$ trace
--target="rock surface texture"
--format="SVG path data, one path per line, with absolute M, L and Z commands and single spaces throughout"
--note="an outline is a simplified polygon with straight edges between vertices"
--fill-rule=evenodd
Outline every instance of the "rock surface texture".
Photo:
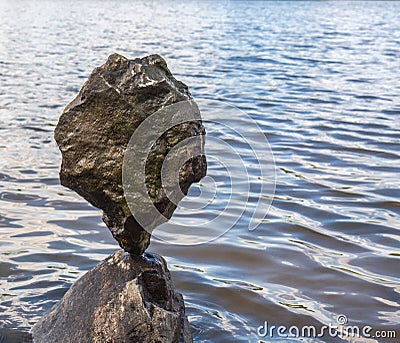
M 182 296 L 173 289 L 170 274 L 162 257 L 158 255 L 146 253 L 142 256 L 134 256 L 119 250 L 83 276 L 74 284 L 59 303 L 52 309 L 34 326 L 32 331 L 33 341 L 39 343 L 74 342 L 97 342 L 101 343 L 128 342 L 158 343 L 169 342 L 193 342 L 185 313 Z
M 62 153 L 62 163 L 60 175 L 61 183 L 75 191 L 96 207 L 103 209 L 103 220 L 123 249 L 134 255 L 141 255 L 149 245 L 150 233 L 142 228 L 132 215 L 125 198 L 122 183 L 122 168 L 124 153 L 135 130 L 146 118 L 158 110 L 175 103 L 191 99 L 188 87 L 175 79 L 167 67 L 166 63 L 159 55 L 152 55 L 141 59 L 129 60 L 119 54 L 112 54 L 105 64 L 95 69 L 76 97 L 65 109 L 55 130 L 55 138 Z M 171 129 L 158 139 L 147 159 L 146 166 L 146 185 L 149 195 L 159 212 L 169 219 L 172 215 L 176 207 L 166 196 L 161 184 L 160 178 L 163 159 L 174 145 L 189 137 L 205 135 L 200 115 L 197 120 L 181 124 Z M 183 194 L 187 194 L 190 184 L 199 180 L 206 174 L 206 161 L 204 155 L 198 155 L 185 162 L 179 175 L 179 185 Z

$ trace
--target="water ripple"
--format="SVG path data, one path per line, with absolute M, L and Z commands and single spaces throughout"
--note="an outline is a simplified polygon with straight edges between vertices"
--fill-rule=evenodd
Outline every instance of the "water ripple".
M 0 6 L 0 130 L 0 291 L 0 342 L 18 342 L 42 314 L 61 298 L 73 281 L 117 248 L 98 211 L 59 184 L 60 155 L 53 139 L 53 131 L 63 107 L 74 97 L 93 68 L 104 62 L 109 54 L 118 52 L 132 58 L 154 53 L 163 54 L 175 76 L 189 85 L 194 97 L 227 101 L 250 114 L 258 123 L 270 142 L 276 161 L 278 174 L 276 193 L 270 212 L 256 231 L 247 231 L 247 212 L 228 233 L 212 243 L 190 247 L 167 245 L 154 239 L 150 249 L 166 256 L 177 288 L 183 293 L 195 340 L 199 342 L 258 341 L 256 330 L 265 321 L 275 325 L 318 325 L 336 323 L 337 314 L 346 314 L 351 322 L 380 329 L 397 329 L 399 324 L 400 192 L 399 169 L 400 146 L 398 57 L 400 53 L 399 2 L 371 2 L 366 6 L 360 2 L 213 2 L 192 2 L 187 6 L 174 2 L 110 2 L 26 2 L 2 2 Z M 213 206 L 198 217 L 179 211 L 172 219 L 198 221 L 215 217 L 226 199 L 213 199 Z M 229 131 L 208 129 L 242 151 L 246 148 Z M 226 177 L 215 161 L 209 161 L 209 172 L 214 173 L 219 187 L 224 187 Z M 215 233 L 227 218 L 220 218 L 207 229 Z M 256 190 L 251 190 L 249 207 L 257 201 Z M 237 199 L 233 205 L 237 210 L 244 207 Z M 257 177 L 257 171 L 253 166 L 250 177 Z

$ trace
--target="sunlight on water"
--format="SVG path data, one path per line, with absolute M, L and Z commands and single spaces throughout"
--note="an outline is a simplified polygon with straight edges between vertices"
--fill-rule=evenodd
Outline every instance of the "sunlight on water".
M 0 342 L 19 342 L 22 336 L 66 291 L 76 279 L 118 248 L 101 219 L 101 212 L 59 184 L 58 174 L 61 158 L 53 138 L 53 130 L 65 105 L 72 100 L 94 67 L 104 63 L 111 53 L 118 52 L 132 59 L 156 52 L 163 55 L 175 77 L 188 85 L 195 99 L 217 100 L 235 106 L 256 121 L 271 146 L 276 165 L 276 192 L 261 190 L 261 181 L 272 182 L 272 174 L 263 179 L 257 161 L 237 134 L 225 126 L 205 123 L 210 138 L 223 139 L 243 157 L 244 168 L 238 164 L 231 152 L 209 141 L 209 177 L 194 186 L 169 225 L 174 230 L 167 244 L 154 237 L 150 249 L 166 257 L 177 287 L 184 297 L 195 342 L 258 342 L 257 328 L 266 321 L 273 325 L 322 325 L 336 322 L 339 315 L 346 315 L 351 325 L 369 325 L 376 330 L 393 330 L 399 328 L 400 186 L 399 176 L 400 126 L 400 81 L 398 64 L 400 53 L 400 4 L 396 2 L 268 2 L 164 2 L 28 1 L 22 2 L 0 1 Z M 250 130 L 249 121 L 240 115 L 231 117 L 231 124 L 238 123 L 258 148 L 261 137 Z M 260 225 L 253 231 L 249 231 L 249 222 L 260 198 L 272 208 L 256 217 Z M 197 227 L 214 219 L 200 234 L 196 232 L 184 242 L 188 230 L 180 232 L 177 223 Z M 227 233 L 207 244 L 184 246 L 180 245 L 223 233 L 232 223 L 236 223 Z M 203 210 L 186 210 L 200 203 L 200 197 L 210 202 Z M 219 215 L 230 199 L 231 211 Z

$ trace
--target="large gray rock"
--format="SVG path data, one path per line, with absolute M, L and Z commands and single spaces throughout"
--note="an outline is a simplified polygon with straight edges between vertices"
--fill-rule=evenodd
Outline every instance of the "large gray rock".
M 169 272 L 163 258 L 158 255 L 146 253 L 142 256 L 133 256 L 120 250 L 109 257 L 79 279 L 69 290 L 58 304 L 52 309 L 33 327 L 32 332 L 33 341 L 39 343 L 56 343 L 60 342 L 69 343 L 85 342 L 89 343 L 140 342 L 144 343 L 193 342 L 185 313 L 182 296 L 174 290 Z
M 140 124 L 153 113 L 169 105 L 191 99 L 188 87 L 175 79 L 167 67 L 166 63 L 159 55 L 152 55 L 141 59 L 129 60 L 119 54 L 112 54 L 105 64 L 95 69 L 76 97 L 65 109 L 55 130 L 55 138 L 62 153 L 62 164 L 60 174 L 61 183 L 75 191 L 96 207 L 103 210 L 103 219 L 117 241 L 124 250 L 136 255 L 142 254 L 149 244 L 151 230 L 144 229 L 133 216 L 125 198 L 122 183 L 122 167 L 124 154 L 132 135 Z M 165 157 L 172 148 L 184 139 L 205 134 L 199 112 L 194 121 L 182 124 L 170 129 L 158 139 L 148 156 L 146 164 L 146 185 L 148 194 L 158 211 L 167 219 L 171 217 L 176 207 L 176 203 L 171 202 L 167 196 L 161 183 L 161 168 Z M 192 183 L 200 180 L 206 174 L 206 162 L 205 157 L 194 152 L 191 159 L 187 160 L 181 168 L 179 175 L 179 184 L 184 196 Z M 203 149 L 204 139 L 201 144 Z

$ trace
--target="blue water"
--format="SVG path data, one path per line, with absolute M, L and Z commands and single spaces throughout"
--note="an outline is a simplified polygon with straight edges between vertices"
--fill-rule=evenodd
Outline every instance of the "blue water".
M 376 330 L 398 330 L 400 326 L 400 234 L 400 180 L 399 176 L 400 138 L 400 2 L 308 2 L 216 1 L 212 2 L 56 1 L 26 1 L 18 2 L 0 1 L 0 342 L 17 342 L 48 309 L 58 301 L 77 278 L 115 250 L 117 246 L 101 219 L 101 212 L 59 184 L 58 173 L 61 157 L 53 138 L 53 130 L 64 107 L 76 94 L 94 67 L 103 64 L 114 51 L 133 59 L 157 52 L 164 57 L 175 77 L 188 85 L 194 97 L 228 102 L 238 107 L 256 121 L 269 141 L 276 162 L 276 192 L 268 215 L 256 230 L 248 231 L 247 211 L 230 231 L 218 239 L 206 244 L 185 246 L 169 244 L 154 239 L 149 250 L 165 255 L 177 289 L 183 294 L 195 342 L 258 342 L 257 328 L 266 321 L 272 325 L 334 325 L 339 314 L 347 315 L 349 325 L 369 325 Z M 214 200 L 212 210 L 204 212 L 204 218 L 210 217 L 226 200 L 223 174 L 219 174 L 218 164 L 212 158 L 209 162 L 209 176 L 217 176 L 222 195 Z M 205 126 L 209 134 L 223 136 L 240 151 L 240 141 L 229 133 Z M 208 228 L 216 233 L 227 218 L 222 217 Z M 341 341 L 337 338 L 303 339 L 308 342 Z M 261 195 L 253 189 L 248 204 L 253 205 Z M 175 220 L 192 218 L 184 213 L 176 213 Z M 285 338 L 266 337 L 265 341 L 289 341 Z M 239 208 L 246 205 L 235 199 L 233 205 Z

